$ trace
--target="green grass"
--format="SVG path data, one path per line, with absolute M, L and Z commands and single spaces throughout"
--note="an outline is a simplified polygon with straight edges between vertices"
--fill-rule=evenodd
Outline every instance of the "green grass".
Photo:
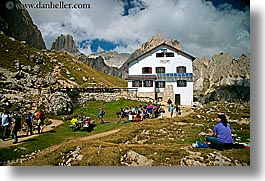
M 42 134 L 35 138 L 31 139 L 24 143 L 17 146 L 13 146 L 9 148 L 0 149 L 0 162 L 17 158 L 21 155 L 29 154 L 29 153 L 49 147 L 66 141 L 75 138 L 82 137 L 94 134 L 105 132 L 111 130 L 116 129 L 122 126 L 126 126 L 127 124 L 120 123 L 120 124 L 114 123 L 118 121 L 118 119 L 116 115 L 116 111 L 119 111 L 120 106 L 123 107 L 127 105 L 130 106 L 141 104 L 137 101 L 133 101 L 119 100 L 121 101 L 107 103 L 102 101 L 89 101 L 84 107 L 78 108 L 75 110 L 73 115 L 69 115 L 64 122 L 65 123 L 52 131 Z M 84 115 L 89 116 L 96 121 L 96 125 L 92 132 L 80 131 L 73 132 L 69 127 L 69 122 L 74 115 Z M 106 111 L 105 120 L 108 124 L 98 124 L 99 122 L 97 116 L 99 107 L 102 107 Z M 13 150 L 19 147 L 24 147 L 25 149 L 14 152 Z M 58 119 L 63 118 L 60 116 L 54 116 L 48 115 L 49 117 Z
M 39 54 L 39 50 L 36 49 L 28 45 L 23 45 L 18 41 L 11 41 L 7 36 L 0 34 L 0 46 L 1 44 L 0 51 L 0 57 L 1 67 L 5 68 L 12 71 L 17 71 L 14 66 L 14 60 L 19 60 L 21 64 L 25 65 L 29 65 L 33 68 L 36 64 L 37 63 L 31 60 L 30 60 L 29 56 L 31 55 L 35 55 Z M 53 67 L 52 66 L 48 61 L 48 57 L 43 54 L 44 59 L 47 64 L 46 66 L 41 64 L 40 67 L 42 71 L 42 73 L 37 75 L 40 76 L 50 71 L 52 71 Z
M 30 140 L 21 145 L 3 149 L 0 149 L 1 161 L 17 158 L 22 154 L 30 153 L 36 150 L 45 148 L 62 143 L 58 149 L 50 153 L 41 155 L 37 159 L 33 159 L 22 164 L 23 165 L 58 165 L 61 159 L 60 154 L 73 150 L 78 146 L 82 146 L 82 155 L 86 158 L 79 162 L 71 163 L 74 165 L 110 165 L 114 166 L 122 165 L 119 161 L 120 157 L 130 150 L 134 151 L 145 156 L 150 159 L 154 160 L 154 165 L 166 166 L 167 165 L 179 165 L 181 159 L 189 154 L 181 148 L 189 146 L 196 141 L 205 141 L 197 135 L 198 133 L 212 127 L 215 123 L 214 119 L 220 109 L 230 117 L 240 104 L 235 105 L 223 103 L 213 103 L 205 105 L 202 109 L 194 109 L 194 112 L 185 117 L 170 119 L 147 119 L 142 122 L 136 123 L 132 122 L 126 123 L 114 123 L 118 121 L 115 113 L 120 107 L 144 105 L 143 104 L 136 101 L 131 101 L 122 99 L 116 102 L 90 101 L 83 106 L 76 109 L 72 115 L 69 115 L 63 125 L 48 133 L 42 134 L 34 140 Z M 82 131 L 73 132 L 69 127 L 69 121 L 73 115 L 85 115 L 93 118 L 98 123 L 97 115 L 99 106 L 106 110 L 105 120 L 108 124 L 97 124 L 93 131 L 89 133 Z M 232 149 L 222 151 L 221 154 L 240 161 L 242 163 L 246 163 L 250 166 L 250 149 Z M 109 130 L 117 129 L 121 127 L 121 131 L 111 135 L 94 140 L 67 143 L 67 141 L 93 134 L 105 132 Z M 231 123 L 233 134 L 240 136 L 243 142 L 250 138 L 250 125 Z M 201 149 L 191 148 L 191 151 L 200 152 L 202 157 L 207 158 L 208 154 L 217 150 L 211 149 Z M 249 113 L 249 106 L 246 106 L 239 111 L 236 117 L 245 116 Z M 14 152 L 13 150 L 19 147 L 23 147 L 27 149 Z M 210 113 L 205 113 L 211 109 L 217 108 Z M 201 124 L 205 125 L 203 128 L 194 124 Z M 205 116 L 199 120 L 197 115 Z M 99 154 L 99 147 L 103 147 Z M 180 128 L 183 132 L 178 132 Z
M 117 122 L 118 119 L 116 113 L 118 111 L 120 111 L 120 108 L 123 108 L 127 106 L 130 107 L 134 106 L 135 107 L 146 104 L 147 103 L 143 103 L 136 101 L 121 99 L 121 100 L 113 102 L 94 101 L 89 101 L 82 107 L 81 107 L 74 111 L 74 114 L 79 115 L 83 115 L 90 116 L 92 120 L 96 120 L 98 119 L 97 117 L 99 110 L 99 108 L 102 108 L 105 112 L 106 113 L 104 117 L 104 119 L 111 123 Z

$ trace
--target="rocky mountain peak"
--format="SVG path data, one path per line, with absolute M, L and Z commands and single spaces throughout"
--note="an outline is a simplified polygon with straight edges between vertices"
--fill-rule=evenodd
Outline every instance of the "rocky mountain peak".
M 72 35 L 69 34 L 65 35 L 61 34 L 61 35 L 57 37 L 57 38 L 52 44 L 51 50 L 52 49 L 59 51 L 65 51 L 70 53 L 73 54 L 79 53 L 79 50 L 77 49 L 76 44 L 72 36 Z
M 14 38 L 21 41 L 26 41 L 26 43 L 38 49 L 45 49 L 46 47 L 42 37 L 41 33 L 37 27 L 33 22 L 27 10 L 25 9 L 17 9 L 15 5 L 20 4 L 22 3 L 18 0 L 1 0 L 0 5 L 0 31 L 3 31 L 6 35 Z M 14 4 L 14 7 L 7 7 L 7 3 L 12 4 L 10 5 Z
M 178 40 L 172 39 L 165 40 L 163 36 L 164 35 L 159 34 L 157 35 L 156 35 L 147 40 L 146 42 L 142 44 L 140 48 L 134 51 L 131 55 L 128 60 L 134 59 L 135 58 L 142 54 L 159 45 L 160 44 L 165 43 L 176 48 L 180 50 L 183 50 L 183 48 L 181 44 Z
M 222 53 L 215 55 L 209 60 L 205 57 L 195 59 L 193 63 L 194 87 L 194 93 L 195 97 L 203 95 L 208 98 L 210 97 L 214 100 L 220 99 L 221 96 L 227 100 L 234 98 L 239 95 L 231 95 L 236 93 L 241 94 L 246 94 L 247 97 L 249 93 L 250 81 L 250 60 L 247 56 L 243 55 L 238 58 L 238 59 L 233 57 L 229 54 L 225 53 Z M 223 95 L 225 91 L 225 96 Z M 224 92 L 224 88 L 226 89 Z M 248 98 L 246 97 L 246 101 Z
M 107 51 L 109 52 L 104 51 L 104 52 L 93 53 L 93 54 L 88 55 L 88 58 L 96 58 L 100 56 L 104 59 L 105 64 L 110 67 L 113 67 L 120 68 L 129 57 L 131 55 L 128 53 L 120 53 L 113 51 Z

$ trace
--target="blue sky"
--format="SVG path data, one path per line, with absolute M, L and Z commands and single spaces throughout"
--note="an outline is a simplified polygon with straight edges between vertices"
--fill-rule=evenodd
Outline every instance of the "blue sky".
M 50 10 L 28 9 L 35 23 L 41 31 L 47 47 L 50 48 L 53 41 L 61 34 L 72 34 L 76 42 L 79 49 L 84 53 L 89 54 L 93 52 L 114 50 L 121 53 L 126 52 L 131 53 L 151 37 L 157 34 L 162 34 L 165 39 L 173 38 L 181 42 L 185 51 L 196 57 L 210 56 L 222 52 L 231 53 L 234 57 L 238 57 L 242 54 L 250 55 L 250 12 L 249 1 L 237 0 L 134 0 L 64 0 L 65 3 L 88 3 L 91 5 L 90 9 L 74 10 Z M 37 2 L 33 0 L 21 0 L 22 3 Z M 50 0 L 41 0 L 42 3 L 50 2 Z M 53 2 L 59 2 L 59 0 Z

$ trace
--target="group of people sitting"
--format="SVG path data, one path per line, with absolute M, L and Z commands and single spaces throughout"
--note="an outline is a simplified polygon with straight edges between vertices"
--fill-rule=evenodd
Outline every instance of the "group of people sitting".
M 2 140 L 5 141 L 6 141 L 11 135 L 14 140 L 13 144 L 15 144 L 18 142 L 18 138 L 17 133 L 21 128 L 22 130 L 21 118 L 22 116 L 16 113 L 11 114 L 11 112 L 4 108 L 0 118 L 1 120 L 1 126 L 3 130 Z M 34 117 L 33 115 L 30 111 L 29 113 L 25 118 L 24 125 L 27 136 L 29 132 L 32 136 L 34 133 L 33 134 L 33 129 L 34 121 L 33 123 Z M 37 126 L 38 134 L 40 134 L 44 125 L 45 116 L 43 111 L 38 111 L 38 112 L 35 117 L 35 118 L 37 121 Z
M 116 114 L 119 118 L 119 123 L 123 118 L 127 118 L 130 122 L 131 121 L 135 120 L 136 122 L 141 121 L 142 121 L 147 118 L 152 118 L 152 117 L 156 118 L 160 116 L 162 117 L 165 112 L 165 110 L 158 104 L 154 104 L 152 105 L 150 104 L 142 106 L 143 105 L 141 105 L 137 107 L 130 107 L 130 109 L 127 105 L 125 108 L 120 108 L 120 109 Z
M 91 125 L 94 121 L 93 119 L 92 121 L 90 117 L 78 115 L 79 116 L 74 116 L 70 122 L 70 126 L 68 127 L 72 128 L 73 131 L 76 131 L 81 129 L 82 128 L 87 131 L 89 131 L 92 126 Z

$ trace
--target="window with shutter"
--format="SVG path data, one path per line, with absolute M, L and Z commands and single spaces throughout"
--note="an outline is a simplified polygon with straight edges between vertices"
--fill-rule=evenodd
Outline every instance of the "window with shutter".
M 164 57 L 164 52 L 160 53 L 156 53 L 156 57 Z
M 165 67 L 156 67 L 156 73 L 165 73 Z
M 165 81 L 157 81 L 156 83 L 156 87 L 159 88 L 165 88 Z
M 144 82 L 144 87 L 153 87 L 153 81 L 151 80 L 146 80 L 142 81 Z
M 180 66 L 176 68 L 176 72 L 179 73 L 186 73 L 186 67 L 184 66 Z
M 132 87 L 142 87 L 142 81 L 138 80 L 134 80 L 133 82 L 132 80 Z
M 177 80 L 177 87 L 187 87 L 187 81 L 185 80 Z
M 174 53 L 172 52 L 168 52 L 167 54 L 166 52 L 166 57 L 174 57 Z
M 143 67 L 142 70 L 142 74 L 151 74 L 152 72 L 152 67 Z

